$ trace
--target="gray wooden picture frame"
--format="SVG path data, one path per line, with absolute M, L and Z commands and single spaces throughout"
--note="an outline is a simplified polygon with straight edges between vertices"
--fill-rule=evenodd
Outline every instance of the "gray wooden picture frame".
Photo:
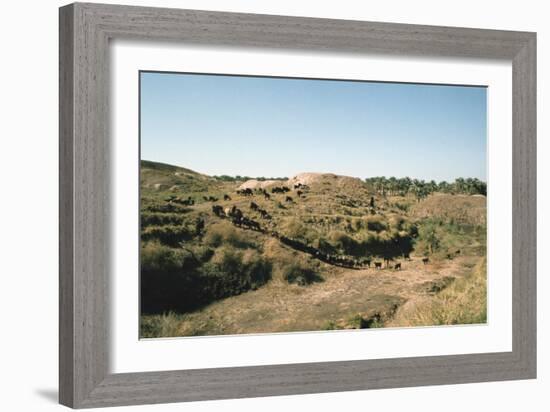
M 536 378 L 536 33 L 292 17 L 77 3 L 60 8 L 60 274 L 59 397 L 62 404 L 75 408 L 267 396 Z M 110 39 L 136 39 L 182 42 L 203 45 L 209 44 L 359 53 L 409 54 L 466 58 L 494 58 L 512 61 L 513 70 L 513 348 L 511 352 L 243 367 L 117 374 L 109 374 L 108 317 L 108 255 L 109 97 L 109 43 Z

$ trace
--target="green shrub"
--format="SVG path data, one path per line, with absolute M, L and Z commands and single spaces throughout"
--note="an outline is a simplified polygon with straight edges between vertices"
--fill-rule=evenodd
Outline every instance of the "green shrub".
M 157 241 L 144 243 L 141 249 L 141 255 L 140 257 L 142 270 L 149 271 L 173 271 L 193 267 L 197 262 L 193 254 L 186 250 L 180 249 L 175 249 L 161 244 Z
M 196 235 L 196 231 L 195 227 L 166 225 L 164 226 L 149 226 L 142 230 L 141 235 L 141 239 L 144 241 L 152 241 L 156 240 L 163 244 L 168 246 L 177 247 L 181 242 L 193 239 Z
M 256 289 L 268 282 L 271 278 L 271 264 L 260 255 L 256 250 L 250 249 L 244 251 L 225 246 L 217 249 L 212 259 L 201 267 L 200 272 L 202 281 L 202 292 L 207 294 L 212 298 L 217 299 L 241 293 L 251 289 Z
M 315 239 L 314 232 L 309 229 L 300 219 L 296 218 L 290 218 L 282 225 L 282 229 L 286 236 L 293 239 L 297 239 L 307 241 Z
M 246 234 L 238 230 L 226 220 L 212 225 L 208 228 L 204 237 L 204 243 L 210 246 L 217 247 L 225 245 L 230 245 L 240 249 L 249 248 L 256 248 L 257 246 Z
M 367 219 L 367 229 L 371 231 L 373 231 L 379 233 L 385 230 L 387 230 L 387 224 L 379 217 L 374 216 Z
M 297 284 L 302 286 L 310 284 L 317 281 L 321 280 L 320 276 L 312 269 L 308 267 L 304 266 L 297 262 L 290 262 L 285 265 L 281 267 L 281 272 L 282 278 L 286 281 L 291 284 Z
M 184 222 L 184 217 L 182 214 L 174 213 L 144 212 L 143 210 L 140 216 L 140 221 L 142 229 L 149 226 L 177 225 L 182 225 Z

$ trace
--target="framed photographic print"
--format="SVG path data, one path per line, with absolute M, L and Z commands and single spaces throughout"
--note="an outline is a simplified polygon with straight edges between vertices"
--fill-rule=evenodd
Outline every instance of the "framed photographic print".
M 78 408 L 534 378 L 536 374 L 536 143 L 536 35 L 532 33 L 77 3 L 60 8 L 60 402 Z

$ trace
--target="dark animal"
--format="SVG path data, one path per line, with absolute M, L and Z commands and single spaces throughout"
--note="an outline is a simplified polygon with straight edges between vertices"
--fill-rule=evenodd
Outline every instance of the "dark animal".
M 242 218 L 243 215 L 241 210 L 239 209 L 234 205 L 233 205 L 231 209 L 226 209 L 225 214 L 230 217 L 239 219 Z
M 194 204 L 194 200 L 190 197 L 189 197 L 186 199 L 181 199 L 176 197 L 172 197 L 172 200 L 169 202 L 172 202 L 184 205 L 189 206 Z
M 428 257 L 424 257 L 423 259 L 422 257 L 422 261 L 424 265 L 428 264 L 429 260 L 429 259 Z
M 196 221 L 195 227 L 196 233 L 200 235 L 202 232 L 205 226 L 205 220 L 199 217 Z M 222 212 L 223 214 L 223 211 Z
M 405 260 L 409 260 L 409 261 L 411 260 L 410 255 L 411 254 L 406 253 L 408 254 L 403 254 L 403 256 Z
M 379 269 L 379 271 L 382 267 L 382 262 L 375 262 L 374 261 L 375 269 Z
M 459 249 L 455 251 L 455 254 L 458 255 L 461 253 L 461 250 Z
M 240 195 L 247 196 L 252 196 L 253 194 L 253 193 L 252 189 L 248 188 L 244 189 L 238 190 L 235 192 Z
M 223 210 L 222 206 L 218 205 L 213 205 L 212 207 L 212 211 L 216 216 L 220 217 L 224 217 L 225 215 L 224 211 Z
M 230 201 L 231 199 L 231 197 L 229 195 L 225 194 L 224 195 L 224 201 Z
M 272 197 L 265 191 L 263 193 L 265 199 L 268 200 Z
M 289 196 L 286 196 L 286 197 L 285 201 L 288 202 L 293 202 L 293 198 Z
M 218 198 L 216 198 L 212 196 L 203 196 L 203 198 L 205 201 L 209 201 L 214 202 L 218 201 Z
M 255 221 L 246 217 L 242 217 L 240 220 L 240 223 L 241 225 L 253 230 L 261 231 L 261 228 L 258 222 Z
M 260 209 L 259 211 L 262 217 L 263 218 L 268 220 L 272 218 L 271 217 L 266 210 Z
M 448 260 L 452 260 L 453 258 L 452 254 L 447 254 L 446 257 Z
M 396 265 L 395 263 L 394 269 L 397 270 L 401 270 L 401 263 L 397 263 Z
M 364 259 L 364 264 L 368 267 L 370 268 L 371 264 L 371 259 L 366 259 L 365 261 Z
M 394 260 L 390 257 L 384 257 L 384 263 L 385 263 L 387 268 L 391 267 L 390 266 L 390 261 Z
M 261 228 L 259 223 L 253 220 L 252 219 L 249 223 L 250 228 L 254 230 L 261 231 Z
M 259 207 L 255 202 L 251 202 L 250 205 L 250 209 L 252 210 L 256 210 L 256 212 L 259 208 Z
M 280 187 L 273 187 L 271 191 L 273 193 L 285 193 L 290 191 L 290 189 L 288 187 L 284 186 Z
M 295 193 L 300 197 L 301 197 L 303 193 L 303 192 L 299 190 Z

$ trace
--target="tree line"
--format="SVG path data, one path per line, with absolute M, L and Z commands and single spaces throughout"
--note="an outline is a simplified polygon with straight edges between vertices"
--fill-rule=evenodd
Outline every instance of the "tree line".
M 366 178 L 365 181 L 369 189 L 383 196 L 390 195 L 403 195 L 412 194 L 419 198 L 425 198 L 430 194 L 436 192 L 455 194 L 467 194 L 472 195 L 476 194 L 487 195 L 487 184 L 477 178 L 457 178 L 454 182 L 450 183 L 446 181 L 437 182 L 434 180 L 427 182 L 423 180 L 413 179 L 409 177 L 400 178 L 380 176 L 382 177 L 376 177 Z
M 263 181 L 272 180 L 277 180 L 284 181 L 288 180 L 288 177 L 255 177 L 236 175 L 237 176 L 221 175 L 215 175 L 212 177 L 219 181 L 228 182 L 244 181 L 251 180 Z

